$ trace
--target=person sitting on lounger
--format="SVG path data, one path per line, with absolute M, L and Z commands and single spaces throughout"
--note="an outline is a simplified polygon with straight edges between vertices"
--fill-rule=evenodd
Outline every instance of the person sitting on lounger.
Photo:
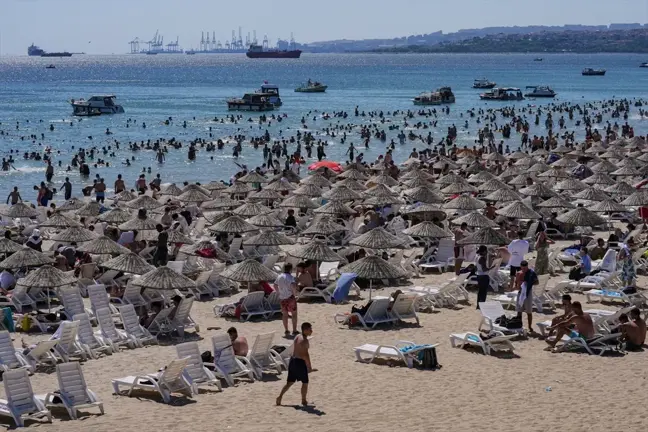
M 238 335 L 236 327 L 232 327 L 227 330 L 228 334 L 232 343 L 232 347 L 235 355 L 244 357 L 247 356 L 249 348 L 248 346 L 248 342 L 246 338 Z
M 626 350 L 631 351 L 640 350 L 645 342 L 646 336 L 646 323 L 640 316 L 640 309 L 635 308 L 630 311 L 630 320 L 626 314 L 621 314 L 619 317 L 620 324 L 618 328 L 622 334 L 622 341 L 625 342 Z
M 559 324 L 555 327 L 556 333 L 555 339 L 551 341 L 547 340 L 549 344 L 552 348 L 555 348 L 556 344 L 561 340 L 563 336 L 568 335 L 573 338 L 580 337 L 587 340 L 593 337 L 595 333 L 593 321 L 590 315 L 584 312 L 580 302 L 572 302 L 572 316 L 567 320 Z M 554 326 L 547 329 L 550 331 L 554 330 Z
M 564 311 L 564 314 L 553 318 L 551 322 L 550 328 L 555 329 L 558 324 L 565 322 L 571 318 L 572 314 L 572 301 L 571 303 L 572 297 L 568 294 L 564 294 L 562 297 L 562 303 Z M 549 333 L 549 336 L 552 336 L 555 330 L 551 330 Z
M 304 262 L 299 262 L 296 267 L 296 276 L 297 286 L 299 291 L 306 287 L 313 287 L 314 285 L 313 278 L 310 272 L 307 271 L 308 264 Z

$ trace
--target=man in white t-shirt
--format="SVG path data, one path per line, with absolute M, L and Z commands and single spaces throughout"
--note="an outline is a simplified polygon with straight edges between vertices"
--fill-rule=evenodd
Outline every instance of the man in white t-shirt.
M 290 336 L 290 333 L 288 329 L 288 321 L 289 315 L 292 319 L 292 335 L 295 336 L 298 334 L 297 327 L 298 318 L 297 313 L 297 303 L 296 298 L 297 286 L 295 278 L 291 275 L 292 269 L 292 264 L 286 263 L 283 267 L 283 271 L 277 278 L 274 284 L 274 288 L 277 292 L 280 299 L 283 323 L 286 337 Z
M 520 270 L 521 262 L 525 259 L 525 255 L 529 252 L 529 245 L 528 241 L 524 240 L 525 233 L 522 231 L 518 231 L 518 239 L 514 240 L 509 244 L 507 249 L 510 254 L 509 262 L 510 270 L 510 280 L 509 291 L 513 289 L 515 278 L 516 273 Z

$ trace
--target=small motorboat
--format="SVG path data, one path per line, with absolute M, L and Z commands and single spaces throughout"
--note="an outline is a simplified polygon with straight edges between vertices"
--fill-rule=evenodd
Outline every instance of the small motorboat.
M 271 111 L 275 109 L 275 105 L 271 101 L 272 94 L 254 92 L 256 93 L 247 93 L 241 98 L 232 98 L 227 100 L 228 110 L 245 111 L 257 111 L 261 112 L 266 111 Z
M 52 64 L 50 64 L 46 66 L 46 69 L 56 69 L 56 66 Z
M 440 87 L 437 91 L 431 92 L 425 92 L 414 98 L 413 101 L 415 105 L 438 105 L 454 103 L 456 98 L 452 92 L 450 87 Z
M 506 87 L 504 88 L 495 88 L 488 92 L 484 93 L 480 95 L 480 99 L 485 100 L 508 101 L 524 100 L 524 98 L 520 88 Z
M 309 79 L 307 82 L 301 85 L 294 90 L 295 92 L 312 93 L 324 93 L 328 87 L 328 86 L 316 81 L 314 82 Z
M 528 93 L 524 94 L 524 97 L 531 98 L 554 98 L 557 94 L 548 86 L 527 86 L 526 89 L 532 89 L 532 91 Z
M 487 80 L 489 79 L 483 78 L 481 79 L 475 79 L 474 81 L 473 88 L 478 89 L 491 89 L 495 87 L 497 83 Z
M 89 100 L 81 99 L 76 100 L 72 99 L 70 102 L 73 108 L 73 115 L 80 116 L 91 116 L 103 114 L 120 114 L 125 112 L 123 107 L 116 103 L 116 95 L 100 95 L 98 96 L 92 96 Z
M 582 70 L 582 75 L 585 76 L 603 76 L 607 73 L 605 69 L 598 69 L 586 68 Z
M 536 62 L 540 62 L 543 61 L 543 58 L 537 57 L 539 58 L 534 58 L 535 63 Z
M 648 62 L 645 62 L 641 63 L 640 67 L 643 68 L 648 68 Z

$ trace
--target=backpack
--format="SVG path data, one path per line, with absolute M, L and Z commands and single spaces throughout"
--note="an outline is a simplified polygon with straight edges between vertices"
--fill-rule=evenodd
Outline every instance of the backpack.
M 519 329 L 523 327 L 522 320 L 520 317 L 514 316 L 516 317 L 509 318 L 504 326 L 508 329 Z
M 441 368 L 442 366 L 438 363 L 438 359 L 435 348 L 431 347 L 432 348 L 427 348 L 423 350 L 419 353 L 419 359 L 421 368 L 425 369 L 436 370 Z

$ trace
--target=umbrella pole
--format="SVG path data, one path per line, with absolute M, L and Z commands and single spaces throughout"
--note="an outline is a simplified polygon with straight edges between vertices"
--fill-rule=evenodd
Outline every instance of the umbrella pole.
M 372 279 L 370 279 L 370 290 L 369 299 L 371 302 L 372 296 Z

